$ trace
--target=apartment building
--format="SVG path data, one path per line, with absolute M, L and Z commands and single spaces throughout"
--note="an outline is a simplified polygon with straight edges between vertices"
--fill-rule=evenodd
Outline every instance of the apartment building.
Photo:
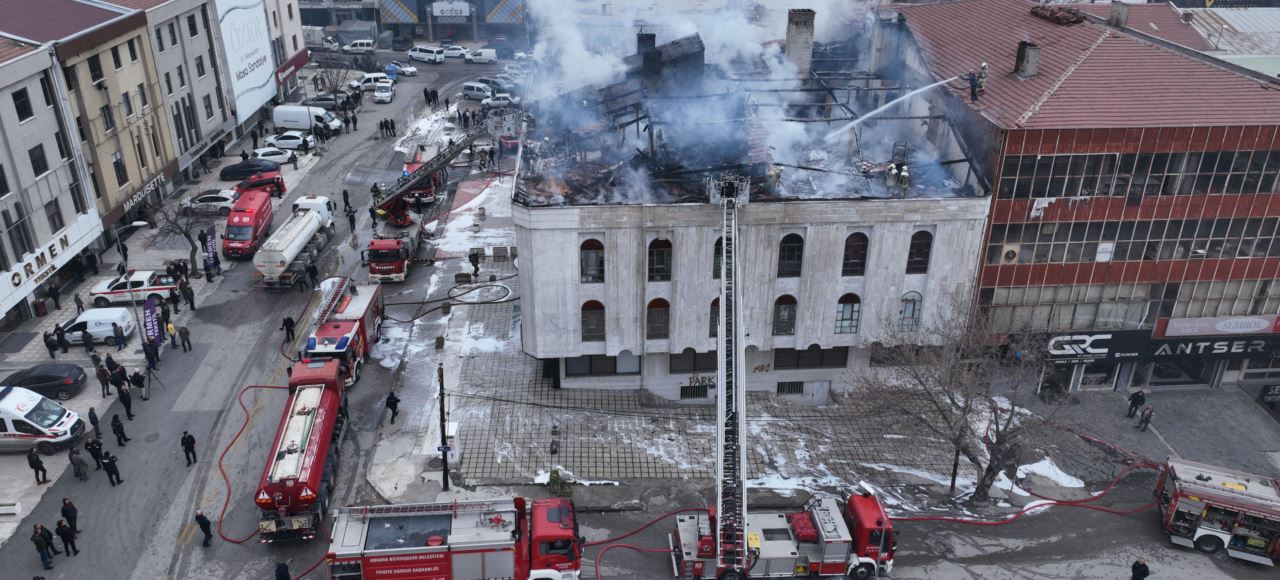
M 308 63 L 309 55 L 302 33 L 302 20 L 297 0 L 266 0 L 266 7 L 268 14 L 268 24 L 275 67 L 274 78 L 276 86 L 276 99 L 283 101 L 287 95 L 298 89 L 297 73 Z

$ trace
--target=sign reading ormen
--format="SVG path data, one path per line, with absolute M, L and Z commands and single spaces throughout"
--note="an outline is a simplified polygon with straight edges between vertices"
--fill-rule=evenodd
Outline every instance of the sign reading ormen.
M 274 74 L 276 65 L 273 61 L 264 0 L 218 0 L 217 5 L 223 47 L 227 62 L 227 73 L 233 93 L 237 124 L 243 124 L 264 104 L 275 96 L 276 88 Z

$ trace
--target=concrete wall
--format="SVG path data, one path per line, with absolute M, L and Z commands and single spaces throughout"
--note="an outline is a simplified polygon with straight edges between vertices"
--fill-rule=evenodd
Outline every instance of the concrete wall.
M 169 123 L 168 137 L 178 155 L 180 169 L 186 169 L 213 143 L 235 125 L 225 101 L 219 71 L 223 63 L 218 58 L 214 31 L 209 28 L 217 25 L 216 13 L 211 3 L 204 0 L 175 0 L 148 11 L 147 18 L 161 90 Z M 179 67 L 185 80 L 185 87 L 179 84 Z M 191 34 L 190 23 L 195 22 L 196 35 Z

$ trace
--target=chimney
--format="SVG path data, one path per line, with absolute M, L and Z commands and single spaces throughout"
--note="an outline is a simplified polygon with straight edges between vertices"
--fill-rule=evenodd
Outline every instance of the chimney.
M 1014 72 L 1019 78 L 1024 79 L 1035 77 L 1038 73 L 1038 67 L 1040 55 L 1040 47 L 1032 42 L 1026 41 L 1020 41 L 1018 46 L 1017 55 Z
M 646 89 L 655 89 L 660 84 L 663 68 L 662 52 L 654 47 L 641 53 L 642 57 L 642 76 L 643 84 Z
M 1183 23 L 1187 24 L 1191 24 L 1193 20 L 1194 13 L 1190 11 L 1183 11 L 1180 16 Z
M 647 51 L 656 48 L 656 34 L 652 33 L 646 33 L 642 32 L 637 34 L 637 47 L 636 54 L 643 54 Z
M 810 9 L 791 9 L 788 13 L 788 22 L 785 43 L 786 58 L 797 68 L 801 77 L 809 77 L 811 68 L 813 45 L 815 12 Z
M 1125 28 L 1127 25 L 1127 21 L 1129 14 L 1129 5 L 1123 2 L 1113 0 L 1110 10 L 1110 15 L 1107 22 L 1112 26 L 1118 28 Z

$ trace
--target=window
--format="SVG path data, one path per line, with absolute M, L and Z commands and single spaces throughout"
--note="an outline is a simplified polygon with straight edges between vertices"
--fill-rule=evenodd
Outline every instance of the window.
M 180 65 L 176 68 L 180 87 L 185 87 L 186 83 L 185 75 L 183 67 Z
M 148 129 L 154 152 L 157 157 L 161 156 L 161 149 L 160 145 L 155 128 L 152 127 Z
M 580 247 L 580 274 L 582 283 L 603 283 L 605 274 L 604 249 L 602 243 L 594 239 L 590 239 L 583 242 Z
M 709 338 L 716 338 L 718 335 L 718 331 L 720 308 L 718 297 L 711 302 L 709 321 Z
M 29 159 L 32 167 L 33 173 L 37 177 L 47 172 L 49 168 L 43 147 L 43 144 L 39 144 L 29 150 Z
M 704 353 L 696 353 L 693 348 L 688 348 L 679 353 L 673 353 L 669 355 L 669 373 L 673 374 L 680 373 L 705 373 L 716 372 L 718 364 L 717 357 L 717 351 L 711 351 Z
M 28 119 L 34 116 L 33 109 L 26 89 L 24 88 L 13 92 L 12 97 L 14 104 L 16 114 L 20 122 Z
M 860 321 L 860 298 L 855 294 L 844 294 L 838 301 L 835 329 L 835 334 L 857 334 Z
M 912 235 L 910 243 L 906 271 L 907 274 L 920 274 L 927 273 L 931 252 L 931 248 L 933 237 L 931 233 L 924 231 L 919 231 Z
M 668 240 L 656 239 L 648 245 L 648 278 L 649 282 L 671 281 L 672 265 L 672 243 Z
M 194 14 L 192 14 L 187 16 L 187 24 L 190 37 L 194 37 L 198 36 L 199 30 L 198 32 L 197 22 Z
M 149 104 L 145 85 L 140 82 L 137 86 L 140 106 L 145 108 Z
M 131 98 L 129 93 L 125 92 L 126 93 L 122 93 L 122 103 L 123 107 L 126 117 L 132 116 L 134 112 Z
M 804 382 L 800 381 L 787 381 L 785 382 L 778 382 L 776 385 L 776 394 L 783 395 L 804 395 Z
M 796 299 L 789 295 L 783 295 L 775 301 L 773 317 L 773 335 L 778 336 L 785 336 L 794 335 L 797 306 Z
M 45 103 L 46 107 L 50 107 L 54 105 L 54 94 L 49 75 L 46 73 L 42 73 L 40 80 L 41 89 L 44 103 Z
M 87 212 L 88 210 L 87 204 L 79 181 L 74 181 L 70 187 L 70 195 L 72 199 L 74 209 L 76 214 L 82 214 Z
M 127 42 L 127 46 L 131 62 L 138 62 L 138 54 L 137 50 L 136 41 L 134 38 L 130 38 Z
M 55 131 L 55 139 L 60 158 L 64 160 L 71 158 L 71 154 L 69 144 L 66 139 L 65 133 L 62 131 Z
M 849 347 L 838 347 L 827 349 L 822 349 L 816 344 L 802 351 L 788 348 L 774 349 L 774 370 L 814 369 L 821 368 L 843 368 L 847 366 Z
M 598 376 L 635 375 L 640 373 L 640 357 L 623 350 L 617 357 L 600 355 L 587 355 L 564 359 L 565 365 L 565 375 L 570 377 L 577 376 Z
M 272 19 L 273 25 L 275 28 L 279 28 L 278 12 L 273 10 L 272 13 Z
M 842 267 L 842 276 L 864 276 L 866 271 L 867 257 L 869 241 L 866 235 L 862 233 L 853 233 L 846 238 L 844 249 L 844 255 Z
M 157 51 L 162 53 L 166 49 L 163 41 L 163 36 L 161 27 L 156 27 L 155 32 L 155 39 Z
M 171 22 L 167 25 L 168 29 L 170 44 L 175 46 L 178 44 L 176 32 L 176 28 L 175 23 Z
M 74 91 L 77 89 L 78 83 L 77 85 L 75 66 L 63 67 L 64 80 L 67 86 L 67 91 Z
M 777 277 L 781 278 L 792 277 L 799 277 L 801 273 L 804 247 L 804 239 L 799 234 L 789 234 L 784 236 L 780 244 L 779 252 Z
M 93 55 L 86 60 L 90 71 L 91 81 L 95 83 L 103 79 L 103 72 L 101 66 L 99 55 Z
M 118 151 L 112 154 L 112 164 L 116 174 L 117 184 L 121 186 L 129 182 L 127 170 L 124 163 L 123 157 L 121 152 Z
M 669 334 L 669 325 L 670 307 L 668 302 L 663 299 L 655 299 L 650 301 L 647 307 L 646 318 L 646 338 L 650 340 L 663 340 L 668 338 Z
M 295 52 L 299 49 L 297 37 L 296 35 L 292 35 L 291 38 L 292 43 L 292 47 Z
M 912 291 L 904 294 L 901 303 L 899 317 L 899 329 L 904 332 L 914 332 L 919 329 L 921 316 L 922 296 L 917 292 Z
M 0 164 L 0 195 L 10 194 L 11 190 L 7 181 L 7 177 L 5 173 L 4 166 Z
M 212 98 L 208 95 L 203 96 L 203 101 L 206 117 L 206 119 L 212 119 L 214 115 L 214 112 L 212 104 Z
M 166 94 L 171 95 L 173 94 L 173 87 L 170 73 L 166 72 L 164 75 L 166 88 Z
M 294 17 L 292 5 L 290 4 L 286 4 L 288 18 L 291 22 L 292 21 Z
M 56 197 L 45 205 L 46 216 L 50 227 L 50 231 L 55 233 L 61 230 L 66 226 L 61 212 L 59 200 Z
M 135 151 L 139 161 L 140 166 L 144 169 L 148 167 L 145 148 L 143 143 L 143 139 L 135 137 L 134 139 Z
M 713 257 L 713 278 L 718 280 L 721 276 L 721 272 L 723 257 L 723 238 L 718 238 L 715 243 Z
M 113 46 L 110 51 L 112 58 L 114 69 L 118 70 L 122 68 L 123 66 L 120 53 L 119 46 Z
M 583 342 L 601 342 L 605 340 L 605 308 L 600 302 L 594 301 L 588 301 L 581 307 L 581 333 Z
M 82 116 L 78 115 L 75 118 L 76 128 L 82 142 L 87 140 L 88 133 L 84 124 Z
M 35 246 L 30 230 L 30 226 L 26 219 L 25 211 L 21 202 L 15 202 L 12 207 L 12 215 L 9 209 L 0 210 L 0 215 L 3 215 L 4 226 L 8 231 L 10 244 L 15 256 L 21 256 L 25 254 L 34 252 Z
M 203 78 L 206 74 L 206 72 L 204 64 L 203 55 L 197 55 L 195 59 L 195 64 L 198 77 Z
M 115 125 L 114 116 L 110 105 L 104 105 L 100 107 L 100 114 L 105 131 L 109 132 L 115 129 Z

